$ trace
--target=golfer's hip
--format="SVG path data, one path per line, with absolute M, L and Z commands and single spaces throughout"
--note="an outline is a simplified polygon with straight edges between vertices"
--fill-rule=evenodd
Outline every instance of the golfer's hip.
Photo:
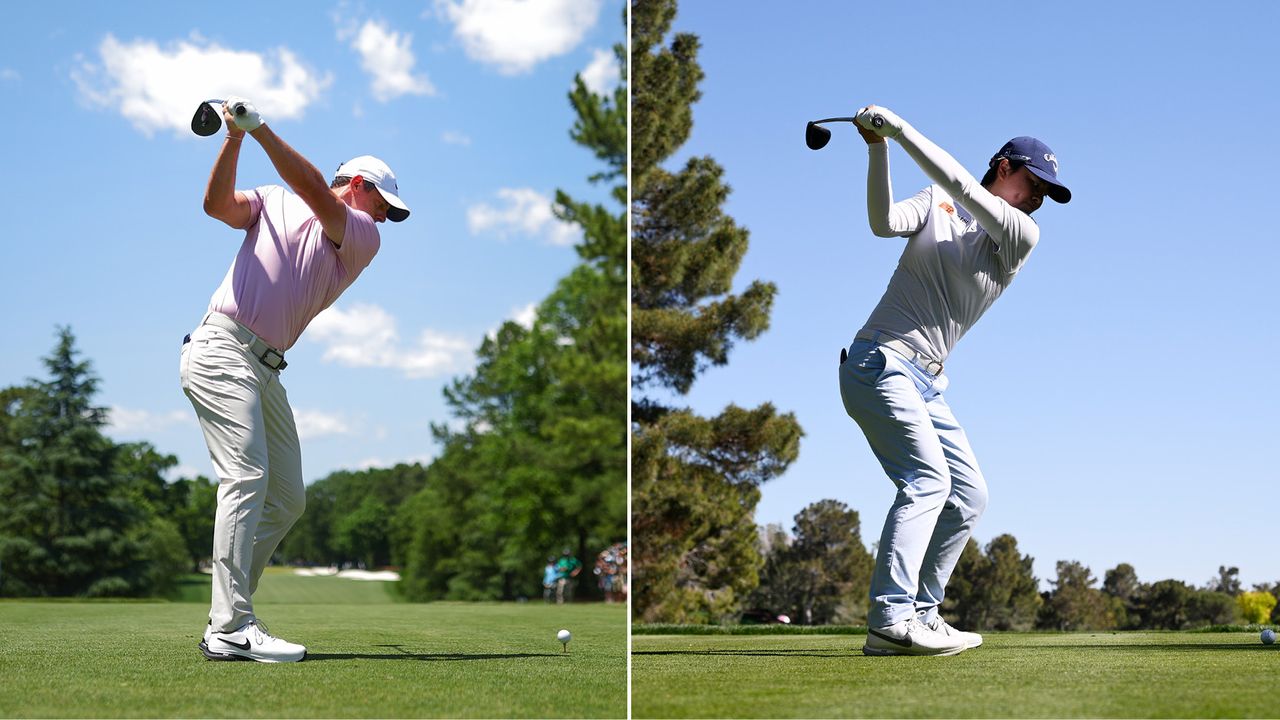
M 276 373 L 287 368 L 283 352 L 272 346 L 243 324 L 221 313 L 212 311 L 207 313 L 196 332 L 207 327 L 217 328 L 225 332 L 239 343 L 248 354 L 264 367 Z M 196 333 L 184 337 L 184 346 L 192 340 Z

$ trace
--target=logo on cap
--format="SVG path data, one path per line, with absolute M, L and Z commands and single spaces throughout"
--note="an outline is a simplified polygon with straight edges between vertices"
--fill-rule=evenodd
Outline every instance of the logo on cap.
M 1051 153 L 1045 153 L 1043 156 L 1046 161 L 1052 163 L 1054 170 L 1055 176 L 1059 169 L 1057 160 L 1055 155 Z

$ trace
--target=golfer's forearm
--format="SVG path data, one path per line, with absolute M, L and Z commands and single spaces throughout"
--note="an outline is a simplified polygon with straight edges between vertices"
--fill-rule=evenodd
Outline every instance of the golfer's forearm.
M 889 237 L 895 234 L 892 229 L 889 216 L 890 207 L 892 203 L 892 187 L 889 168 L 886 143 L 882 142 L 868 145 L 869 157 L 867 175 L 867 209 L 869 222 L 872 232 L 879 237 Z
M 238 213 L 238 207 L 235 196 L 235 185 L 239 151 L 242 141 L 229 135 L 225 140 L 214 164 L 203 201 L 203 208 L 206 214 L 234 227 L 242 227 L 247 220 L 248 213 Z
M 331 194 L 328 185 L 320 171 L 299 153 L 273 133 L 267 125 L 263 124 L 251 132 L 253 136 L 263 148 L 282 180 L 300 197 L 310 205 L 315 201 Z
M 881 237 L 897 237 L 912 234 L 922 228 L 926 218 L 927 203 L 922 207 L 917 207 L 916 197 L 894 205 L 891 178 L 889 167 L 887 143 L 868 144 L 869 158 L 867 180 L 867 207 L 869 224 L 874 235 Z

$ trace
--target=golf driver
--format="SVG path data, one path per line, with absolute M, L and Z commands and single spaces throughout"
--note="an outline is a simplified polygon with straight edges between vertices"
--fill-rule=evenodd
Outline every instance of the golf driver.
M 832 132 L 828 129 L 820 126 L 819 124 L 835 122 L 856 122 L 856 117 L 836 117 L 808 122 L 806 128 L 806 145 L 813 150 L 817 150 L 826 146 L 830 139 Z M 872 124 L 878 128 L 883 126 L 884 122 L 883 118 L 878 114 L 873 117 Z
M 214 134 L 221 128 L 222 124 L 220 105 L 225 101 L 219 99 L 210 99 L 201 103 L 194 115 L 191 124 L 192 131 L 199 136 L 206 137 Z M 232 111 L 237 115 L 244 115 L 246 111 L 243 105 L 237 104 Z

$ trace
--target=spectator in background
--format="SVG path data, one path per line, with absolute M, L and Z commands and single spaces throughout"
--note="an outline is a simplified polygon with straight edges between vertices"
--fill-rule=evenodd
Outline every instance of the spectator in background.
M 627 543 L 618 543 L 615 554 L 617 566 L 617 574 L 615 578 L 614 593 L 616 601 L 625 603 L 627 600 L 629 585 L 628 550 Z
M 606 602 L 610 603 L 621 600 L 625 601 L 624 579 L 625 573 L 625 545 L 621 543 L 616 543 L 598 554 L 593 572 L 598 576 L 598 584 L 603 593 Z
M 556 586 L 556 604 L 563 604 L 567 598 L 572 602 L 572 584 L 571 579 L 576 577 L 582 569 L 582 563 L 572 555 L 571 549 L 565 548 L 561 556 L 556 562 L 556 568 L 558 575 Z
M 598 584 L 606 603 L 613 603 L 613 586 L 616 575 L 616 569 L 614 565 L 612 552 L 614 548 L 612 546 L 598 553 L 593 572 L 597 577 Z
M 549 556 L 544 571 L 542 583 L 544 590 L 544 600 L 550 604 L 552 600 L 559 576 L 556 563 L 556 558 L 553 556 Z

